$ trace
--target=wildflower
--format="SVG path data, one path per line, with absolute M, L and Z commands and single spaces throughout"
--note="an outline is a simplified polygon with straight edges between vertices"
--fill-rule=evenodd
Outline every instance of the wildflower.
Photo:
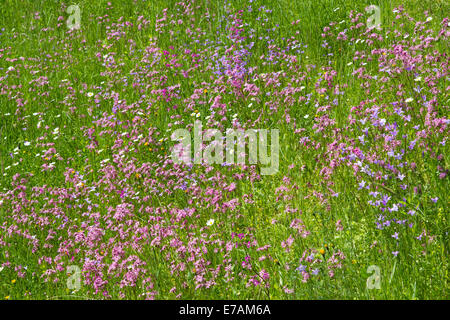
M 24 146 L 29 146 L 31 143 L 29 141 L 25 141 L 24 144 Z
M 16 280 L 14 279 L 10 281 L 12 282 L 10 283 L 15 284 L 16 282 Z
M 438 197 L 434 197 L 436 198 L 431 198 L 431 201 L 435 203 L 438 201 Z
M 405 101 L 405 103 L 408 103 L 413 101 L 413 98 L 409 97 L 411 98 L 407 98 Z
M 208 220 L 206 224 L 208 225 L 206 226 L 212 226 L 214 224 L 215 220 L 213 219 L 209 219 L 211 220 Z
M 324 255 L 325 254 L 325 250 L 324 249 L 320 249 L 319 252 L 320 254 Z
M 393 251 L 392 253 L 396 258 L 399 253 L 399 251 Z
M 283 288 L 283 289 L 285 293 L 290 294 L 294 293 L 294 290 L 290 289 L 286 287 Z
M 92 92 L 88 92 L 87 95 L 88 97 L 92 97 L 94 94 Z
M 5 300 L 9 300 L 10 298 L 10 296 L 5 296 Z

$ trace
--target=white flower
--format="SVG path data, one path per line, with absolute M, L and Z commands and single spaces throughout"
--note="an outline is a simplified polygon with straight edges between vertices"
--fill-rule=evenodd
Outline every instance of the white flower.
M 24 146 L 29 146 L 31 143 L 29 141 L 25 141 L 24 144 Z
M 212 226 L 214 224 L 215 220 L 213 219 L 211 219 L 207 221 L 206 225 L 208 226 Z
M 304 119 L 306 119 L 310 116 L 308 114 L 304 116 Z
M 92 92 L 88 92 L 87 95 L 88 97 L 92 97 L 94 94 Z
M 413 98 L 409 97 L 411 98 L 408 98 L 404 101 L 407 103 L 414 101 L 413 100 Z
M 417 77 L 413 80 L 417 82 L 422 80 L 422 77 L 418 76 L 420 77 Z
M 426 21 L 428 22 L 433 20 L 433 18 L 431 16 L 427 18 Z

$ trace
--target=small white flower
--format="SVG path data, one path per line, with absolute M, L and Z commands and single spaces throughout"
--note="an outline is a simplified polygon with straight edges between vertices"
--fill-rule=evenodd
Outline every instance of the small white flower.
M 304 116 L 304 119 L 306 119 L 310 116 L 308 114 Z
M 413 98 L 409 97 L 411 98 L 408 98 L 404 101 L 407 103 L 414 101 L 413 100 Z
M 213 219 L 209 219 L 211 220 L 208 220 L 206 224 L 208 225 L 206 226 L 212 226 L 214 224 L 215 220 Z
M 415 78 L 415 79 L 413 80 L 417 82 L 422 80 L 422 77 L 419 76 Z
M 427 18 L 426 21 L 428 22 L 433 20 L 433 18 L 431 16 Z
M 25 141 L 24 144 L 24 146 L 30 146 L 31 143 L 29 141 Z
M 92 97 L 94 94 L 92 92 L 88 92 L 87 95 L 88 97 Z

